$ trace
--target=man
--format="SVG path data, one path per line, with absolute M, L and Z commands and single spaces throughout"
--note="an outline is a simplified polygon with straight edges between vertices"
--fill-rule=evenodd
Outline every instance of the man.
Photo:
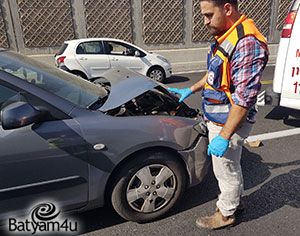
M 204 23 L 209 29 L 211 35 L 215 36 L 215 40 L 208 55 L 208 72 L 201 80 L 189 88 L 183 89 L 170 88 L 171 91 L 181 95 L 180 102 L 195 92 L 202 90 L 203 106 L 203 111 L 208 122 L 209 136 L 208 155 L 212 155 L 213 170 L 218 182 L 221 193 L 218 199 L 216 213 L 211 216 L 197 218 L 196 225 L 203 228 L 216 229 L 230 225 L 235 222 L 235 212 L 239 209 L 243 208 L 241 200 L 241 196 L 243 192 L 243 178 L 240 163 L 243 141 L 250 133 L 256 112 L 255 106 L 258 94 L 261 86 L 260 82 L 263 70 L 268 60 L 268 54 L 267 43 L 265 39 L 257 29 L 253 21 L 238 12 L 238 5 L 237 0 L 200 0 L 201 10 L 204 17 Z

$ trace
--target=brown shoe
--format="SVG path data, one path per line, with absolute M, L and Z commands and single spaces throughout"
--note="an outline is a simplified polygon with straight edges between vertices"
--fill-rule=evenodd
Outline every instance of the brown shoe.
M 228 217 L 224 217 L 221 213 L 220 210 L 213 215 L 211 216 L 201 217 L 196 220 L 196 225 L 201 228 L 214 229 L 219 229 L 233 224 L 234 222 L 235 224 L 235 216 L 233 215 Z

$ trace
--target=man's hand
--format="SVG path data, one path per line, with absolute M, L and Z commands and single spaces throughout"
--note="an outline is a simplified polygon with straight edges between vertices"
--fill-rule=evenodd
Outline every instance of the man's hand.
M 193 94 L 193 93 L 190 88 L 181 89 L 175 88 L 168 88 L 168 90 L 175 93 L 176 94 L 182 95 L 181 96 L 181 97 L 179 101 L 180 102 L 181 102 L 192 94 Z
M 218 136 L 215 137 L 208 146 L 208 155 L 210 156 L 212 154 L 218 157 L 222 157 L 226 151 L 229 145 L 229 140 L 227 140 L 218 135 Z

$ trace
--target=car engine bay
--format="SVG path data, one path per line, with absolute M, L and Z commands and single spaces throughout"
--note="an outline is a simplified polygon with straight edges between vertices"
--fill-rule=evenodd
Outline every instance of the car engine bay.
M 173 95 L 168 95 L 168 93 L 165 89 L 161 87 L 157 87 L 146 92 L 137 97 L 132 99 L 124 104 L 114 109 L 110 110 L 106 112 L 107 115 L 116 116 L 143 116 L 156 115 L 179 116 L 191 118 L 195 118 L 199 115 L 199 111 L 196 110 L 189 107 L 184 103 L 179 103 L 177 98 L 172 96 Z

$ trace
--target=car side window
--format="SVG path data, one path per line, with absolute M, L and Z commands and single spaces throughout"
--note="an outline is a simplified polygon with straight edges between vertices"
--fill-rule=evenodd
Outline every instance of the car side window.
M 134 56 L 137 49 L 129 45 L 124 44 L 116 42 L 110 41 L 106 41 L 104 42 L 105 48 L 105 50 L 107 54 L 118 55 L 130 56 Z
M 79 44 L 76 50 L 76 54 L 103 54 L 104 52 L 104 50 L 101 42 L 99 41 L 95 41 L 91 42 L 86 42 Z
M 55 120 L 63 120 L 70 119 L 70 117 L 66 114 L 55 107 L 51 105 L 45 101 L 29 93 L 25 93 L 23 94 L 22 94 L 26 101 L 33 106 L 38 109 L 43 108 L 45 108 L 50 112 L 51 116 L 48 121 Z
M 18 96 L 18 92 L 6 87 L 2 85 L 0 85 L 0 110 L 2 110 L 2 109 L 10 99 L 14 99 L 13 98 Z
M 17 91 L 4 85 L 0 84 L 0 110 L 1 110 L 5 107 L 14 102 L 20 101 L 27 102 L 31 105 L 37 108 L 38 107 L 43 107 L 47 109 L 50 113 L 51 115 L 51 119 L 49 116 L 49 120 L 58 120 L 69 119 L 70 117 L 61 111 L 52 106 L 51 105 L 35 96 L 24 91 Z

